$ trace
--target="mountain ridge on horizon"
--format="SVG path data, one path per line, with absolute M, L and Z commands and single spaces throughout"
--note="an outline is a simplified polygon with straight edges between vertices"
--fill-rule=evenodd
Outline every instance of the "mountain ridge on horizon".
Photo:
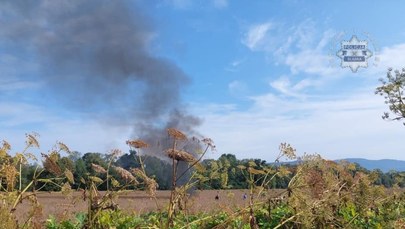
M 347 161 L 352 163 L 356 163 L 365 168 L 369 170 L 379 169 L 383 172 L 389 172 L 390 170 L 394 170 L 399 172 L 404 171 L 405 171 L 405 162 L 404 160 L 390 159 L 378 159 L 374 160 L 362 158 L 345 158 L 341 159 L 333 160 L 335 161 Z
M 405 160 L 389 159 L 376 159 L 354 158 L 342 158 L 344 159 L 339 159 L 331 160 L 336 162 L 343 161 L 347 161 L 351 163 L 356 163 L 360 165 L 362 167 L 366 169 L 371 171 L 372 170 L 378 169 L 385 173 L 391 171 L 389 170 L 393 170 L 399 172 L 405 172 Z M 287 162 L 280 162 L 283 164 L 295 164 L 299 161 L 289 161 Z

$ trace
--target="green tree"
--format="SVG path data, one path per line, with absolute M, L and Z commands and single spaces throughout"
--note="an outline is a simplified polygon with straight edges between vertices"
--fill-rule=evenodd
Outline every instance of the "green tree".
M 82 158 L 83 161 L 85 166 L 85 171 L 86 169 L 87 173 L 85 176 L 86 178 L 88 173 L 88 175 L 92 176 L 96 176 L 104 180 L 106 179 L 106 174 L 99 174 L 92 169 L 92 164 L 95 164 L 100 166 L 106 169 L 108 165 L 108 163 L 105 159 L 104 155 L 100 153 L 89 152 L 89 153 L 84 154 Z M 106 190 L 107 186 L 105 181 L 104 183 L 100 184 L 98 187 L 99 190 Z
M 81 178 L 85 179 L 86 177 L 87 179 L 87 174 L 88 172 L 86 168 L 86 165 L 83 159 L 81 158 L 80 158 L 76 160 L 75 163 L 74 175 L 75 183 L 74 187 L 76 188 L 80 187 L 81 182 Z
M 154 178 L 158 184 L 160 190 L 166 190 L 170 188 L 171 182 L 171 168 L 170 164 L 165 161 L 153 156 L 149 156 L 145 155 L 146 156 L 140 156 L 144 164 L 146 175 Z M 141 166 L 138 160 L 138 156 L 136 150 L 130 150 L 129 154 L 125 154 L 120 157 L 117 161 L 117 165 L 129 171 L 131 168 L 138 168 Z
M 389 107 L 391 114 L 389 112 L 385 112 L 382 118 L 389 120 L 395 120 L 399 121 L 405 118 L 405 99 L 404 95 L 405 79 L 405 68 L 403 68 L 401 73 L 399 70 L 395 70 L 393 74 L 392 69 L 393 68 L 389 68 L 387 74 L 386 79 L 380 79 L 382 86 L 376 88 L 375 93 L 384 96 L 385 102 Z M 403 124 L 405 125 L 405 121 Z

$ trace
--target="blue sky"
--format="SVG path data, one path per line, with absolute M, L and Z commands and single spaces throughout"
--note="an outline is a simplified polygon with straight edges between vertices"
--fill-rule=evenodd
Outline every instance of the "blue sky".
M 223 153 L 233 153 L 239 158 L 260 158 L 270 161 L 276 157 L 279 143 L 287 142 L 293 145 L 299 153 L 318 153 L 329 159 L 356 157 L 375 159 L 389 158 L 405 160 L 405 127 L 398 122 L 382 121 L 381 116 L 387 109 L 382 98 L 373 94 L 379 84 L 378 79 L 384 76 L 388 67 L 399 68 L 405 67 L 405 20 L 401 20 L 402 10 L 405 5 L 402 1 L 289 1 L 173 0 L 129 1 L 126 10 L 134 14 L 141 12 L 149 26 L 146 45 L 148 52 L 173 64 L 189 78 L 190 82 L 180 90 L 181 103 L 189 112 L 204 121 L 197 128 L 198 132 L 213 139 L 217 146 L 217 153 L 208 155 L 215 158 Z M 44 62 L 40 61 L 41 52 L 31 47 L 34 43 L 28 38 L 19 43 L 9 39 L 7 29 L 0 33 L 0 138 L 9 141 L 16 152 L 23 148 L 24 134 L 33 131 L 40 134 L 41 150 L 46 151 L 58 140 L 83 153 L 91 151 L 106 152 L 114 147 L 126 151 L 125 140 L 136 136 L 131 121 L 119 122 L 121 113 L 129 113 L 123 104 L 111 103 L 107 106 L 88 106 L 82 110 L 62 103 L 57 91 L 50 92 L 45 81 L 41 77 Z M 347 68 L 340 68 L 340 60 L 336 55 L 341 41 L 350 39 L 353 34 L 368 42 L 373 55 L 368 61 L 369 66 L 354 73 Z M 24 17 L 9 17 L 7 4 L 0 4 L 0 24 L 5 25 L 13 20 L 23 20 Z M 99 114 L 107 113 L 109 118 L 98 119 Z M 63 96 L 73 96 L 73 92 Z M 48 23 L 45 18 L 41 23 Z M 61 4 L 66 1 L 55 1 Z

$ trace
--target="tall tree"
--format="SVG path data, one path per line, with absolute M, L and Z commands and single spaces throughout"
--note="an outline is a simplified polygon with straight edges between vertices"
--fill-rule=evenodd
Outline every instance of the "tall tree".
M 404 94 L 405 82 L 405 68 L 403 68 L 401 72 L 399 70 L 395 70 L 393 74 L 392 69 L 393 68 L 389 68 L 385 79 L 380 79 L 382 86 L 376 88 L 375 93 L 385 97 L 385 103 L 389 105 L 389 110 L 391 111 L 391 115 L 389 112 L 385 112 L 383 116 L 382 115 L 383 119 L 391 120 L 395 120 L 402 121 L 405 117 L 405 98 Z M 405 125 L 405 121 L 403 124 Z

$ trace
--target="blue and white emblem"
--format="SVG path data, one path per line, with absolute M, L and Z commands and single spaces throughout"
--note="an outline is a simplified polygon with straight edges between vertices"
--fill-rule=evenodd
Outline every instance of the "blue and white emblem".
M 371 57 L 373 54 L 368 48 L 368 42 L 366 41 L 361 41 L 354 35 L 353 35 L 350 41 L 342 41 L 341 44 L 341 48 L 337 53 L 336 55 L 341 59 L 341 67 L 343 68 L 350 67 L 353 73 L 357 72 L 358 68 L 361 67 L 365 68 L 368 67 L 368 63 L 367 59 Z

